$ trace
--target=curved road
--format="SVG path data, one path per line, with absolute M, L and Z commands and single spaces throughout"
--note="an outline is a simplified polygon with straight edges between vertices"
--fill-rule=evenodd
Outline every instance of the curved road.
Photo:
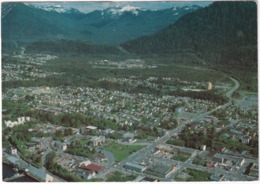
M 115 158 L 113 154 L 113 153 L 103 150 L 101 150 L 101 153 L 105 155 L 107 157 L 108 161 L 108 162 L 107 166 L 110 167 L 115 163 Z
M 236 85 L 232 88 L 227 92 L 226 91 L 226 96 L 231 99 L 233 93 L 238 89 L 239 89 L 240 85 L 240 83 L 235 79 L 231 77 L 224 74 L 222 74 L 229 78 L 231 79 L 229 80 L 232 80 L 235 84 Z

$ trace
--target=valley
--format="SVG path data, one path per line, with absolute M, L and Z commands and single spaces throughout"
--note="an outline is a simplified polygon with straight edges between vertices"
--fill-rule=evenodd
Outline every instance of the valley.
M 126 182 L 233 181 L 257 182 L 259 178 L 258 87 L 257 79 L 256 6 L 255 2 L 214 2 L 204 7 L 193 4 L 151 10 L 142 8 L 142 2 L 124 4 L 120 3 L 110 7 L 104 2 L 96 3 L 90 2 L 97 6 L 90 12 L 84 13 L 74 8 L 67 8 L 55 3 L 50 6 L 44 3 L 37 5 L 29 3 L 2 3 L 2 56 L 1 60 L 2 82 L 2 159 L 4 164 L 13 168 L 14 172 L 2 177 L 5 182 L 17 181 L 28 176 L 28 181 L 35 180 L 41 182 Z M 101 5 L 106 8 L 98 9 Z
M 79 57 L 73 57 L 74 65 L 79 67 L 82 71 L 76 70 L 71 67 L 71 57 L 42 54 L 26 54 L 22 53 L 18 55 L 4 55 L 2 71 L 4 87 L 2 97 L 4 110 L 3 119 L 3 140 L 4 150 L 8 151 L 8 144 L 17 145 L 17 152 L 22 155 L 24 159 L 39 168 L 45 168 L 52 172 L 53 167 L 47 157 L 51 154 L 56 154 L 53 161 L 59 169 L 56 175 L 68 181 L 82 181 L 87 178 L 94 181 L 117 181 L 116 175 L 112 178 L 111 174 L 118 172 L 124 175 L 120 180 L 135 179 L 138 175 L 140 180 L 150 179 L 164 181 L 180 180 L 191 169 L 197 170 L 196 162 L 206 163 L 200 167 L 200 172 L 207 173 L 207 180 L 212 180 L 216 174 L 224 180 L 230 179 L 242 181 L 255 180 L 255 175 L 246 175 L 245 171 L 249 163 L 257 164 L 256 153 L 257 137 L 253 137 L 257 123 L 257 103 L 249 99 L 257 97 L 253 92 L 248 98 L 235 99 L 231 96 L 239 87 L 238 81 L 217 71 L 194 67 L 187 67 L 174 64 L 167 64 L 163 65 L 154 61 L 152 66 L 145 59 L 121 58 L 107 59 Z M 221 163 L 217 161 L 214 154 L 220 147 L 224 150 L 219 153 L 231 158 L 242 159 L 243 163 L 239 165 L 229 165 L 222 169 Z M 84 167 L 78 166 L 86 162 L 100 166 L 100 170 L 96 174 L 82 175 Z M 139 146 L 137 150 L 122 154 L 119 148 L 125 145 L 133 148 Z M 167 174 L 157 173 L 153 169 L 157 167 L 168 168 Z M 15 117 L 31 117 L 29 122 L 24 121 L 17 125 L 21 120 L 15 121 Z M 245 128 L 249 136 L 239 136 L 241 131 L 240 126 Z M 24 134 L 23 136 L 14 130 L 19 127 Z M 104 139 L 97 147 L 94 140 Z M 29 148 L 38 139 L 40 145 Z M 75 174 L 69 174 L 61 169 L 71 170 Z M 213 168 L 207 164 L 213 163 L 220 163 Z M 230 169 L 239 168 L 230 176 Z M 213 89 L 207 87 L 208 82 L 212 83 Z M 5 155 L 4 160 L 10 160 L 11 156 Z M 190 149 L 191 155 L 185 153 L 185 149 Z M 240 103 L 248 104 L 246 110 Z M 142 167 L 142 171 L 136 171 L 138 167 Z M 247 151 L 247 158 L 242 154 Z M 65 179 L 62 174 L 67 173 Z M 53 176 L 54 181 L 59 181 Z

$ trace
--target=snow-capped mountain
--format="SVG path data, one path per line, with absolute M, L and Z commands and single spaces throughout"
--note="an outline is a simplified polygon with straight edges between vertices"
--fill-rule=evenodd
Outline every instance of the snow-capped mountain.
M 41 5 L 37 4 L 25 3 L 25 5 L 33 7 L 47 11 L 62 13 L 74 13 L 83 14 L 83 12 L 82 12 L 77 9 L 71 7 L 67 7 L 60 5 L 54 4 L 56 5 Z
M 109 13 L 113 15 L 119 15 L 119 16 L 126 12 L 133 13 L 131 14 L 138 15 L 140 11 L 146 11 L 146 10 L 142 8 L 129 5 L 125 5 L 127 6 L 122 6 L 112 7 L 107 9 L 101 12 L 105 13 Z
M 41 39 L 73 39 L 89 41 L 102 44 L 116 44 L 139 37 L 152 34 L 173 24 L 181 17 L 200 8 L 199 6 L 193 6 L 177 7 L 159 10 L 148 10 L 136 6 L 128 5 L 112 7 L 102 10 L 98 10 L 88 13 L 83 13 L 76 9 L 64 7 L 60 5 L 50 6 L 37 6 L 27 3 L 3 3 L 2 10 L 2 40 L 8 40 L 33 41 Z

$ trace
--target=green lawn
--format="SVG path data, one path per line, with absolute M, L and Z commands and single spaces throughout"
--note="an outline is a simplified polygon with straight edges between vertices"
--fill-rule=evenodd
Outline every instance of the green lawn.
M 80 140 L 80 145 L 88 145 L 91 140 L 89 139 L 87 140 Z
M 113 153 L 116 159 L 116 161 L 120 162 L 122 160 L 133 153 L 143 148 L 145 146 L 138 146 L 140 145 L 134 146 L 124 145 L 113 142 L 109 145 L 103 148 L 105 150 Z

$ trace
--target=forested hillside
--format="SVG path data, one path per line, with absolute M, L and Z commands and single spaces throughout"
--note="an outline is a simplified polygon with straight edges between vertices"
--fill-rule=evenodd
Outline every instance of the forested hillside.
M 256 35 L 257 31 L 256 12 L 256 4 L 253 2 L 217 2 L 210 5 L 210 6 L 182 17 L 179 21 L 158 33 L 151 36 L 142 37 L 138 39 L 124 43 L 123 46 L 130 51 L 142 54 L 156 53 L 161 54 L 168 53 L 191 52 L 205 53 L 209 51 L 214 53 L 217 51 L 221 51 L 237 46 L 244 46 L 248 45 L 252 46 L 256 46 Z
M 257 69 L 257 11 L 255 2 L 215 2 L 211 5 L 203 9 L 191 13 L 184 16 L 175 23 L 162 31 L 151 36 L 142 37 L 122 44 L 122 47 L 131 52 L 143 55 L 155 54 L 166 55 L 173 55 L 177 53 L 194 53 L 205 61 L 206 63 L 215 65 L 226 68 L 236 69 L 235 74 L 239 77 L 248 78 L 240 71 L 252 71 L 255 73 Z M 252 83 L 251 76 L 250 79 L 246 79 L 245 83 Z M 255 80 L 253 83 L 257 83 Z

